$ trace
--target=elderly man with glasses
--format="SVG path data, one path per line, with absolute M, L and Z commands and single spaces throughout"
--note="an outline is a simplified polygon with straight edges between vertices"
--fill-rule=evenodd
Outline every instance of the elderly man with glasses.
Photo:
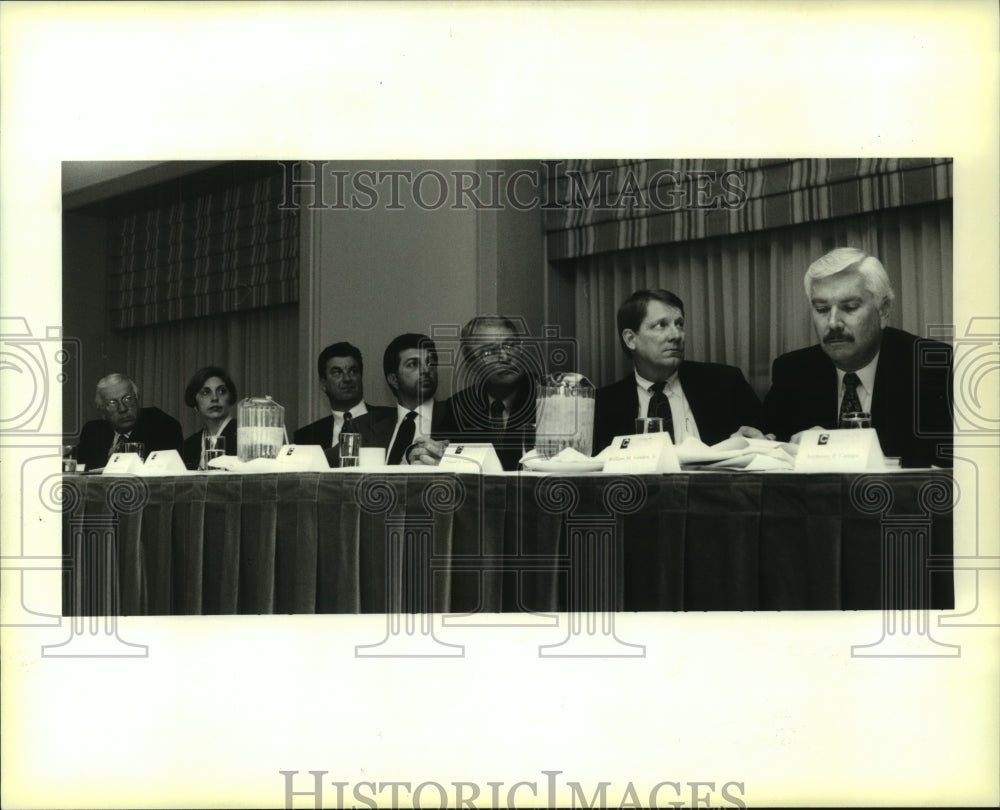
M 126 442 L 143 443 L 145 453 L 158 450 L 174 449 L 180 451 L 183 441 L 181 426 L 177 420 L 155 407 L 141 407 L 140 392 L 135 382 L 125 374 L 114 373 L 104 377 L 97 383 L 94 402 L 102 418 L 86 422 L 81 432 L 77 454 L 78 462 L 86 465 L 87 470 L 103 468 L 112 454 L 120 450 L 121 445 Z
M 540 361 L 525 345 L 525 327 L 507 316 L 481 315 L 471 319 L 461 330 L 461 361 L 455 371 L 453 382 L 457 392 L 443 404 L 450 412 L 455 432 L 442 437 L 457 442 L 493 444 L 504 470 L 516 470 L 520 457 L 534 444 L 535 400 Z M 437 464 L 447 441 L 418 440 L 407 456 L 410 463 Z

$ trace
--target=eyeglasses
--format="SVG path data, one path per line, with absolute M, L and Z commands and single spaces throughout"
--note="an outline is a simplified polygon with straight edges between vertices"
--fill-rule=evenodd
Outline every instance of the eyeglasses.
M 131 394 L 127 394 L 119 400 L 114 399 L 106 400 L 102 406 L 103 410 L 110 412 L 118 411 L 123 407 L 127 410 L 137 404 L 137 398 Z
M 502 352 L 509 355 L 519 351 L 520 345 L 512 342 L 503 342 L 500 343 L 484 346 L 477 349 L 477 353 L 484 358 L 492 357 L 498 355 Z

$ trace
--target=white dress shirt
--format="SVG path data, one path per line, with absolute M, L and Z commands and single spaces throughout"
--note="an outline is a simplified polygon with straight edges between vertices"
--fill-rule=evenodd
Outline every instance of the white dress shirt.
M 333 428 L 332 447 L 336 447 L 339 441 L 339 437 L 343 427 L 344 419 L 344 412 L 338 411 L 332 411 L 333 419 Z M 367 409 L 366 404 L 362 401 L 348 410 L 351 415 L 352 419 L 367 413 Z
M 877 353 L 874 359 L 867 365 L 854 373 L 858 376 L 860 382 L 856 390 L 863 411 L 870 414 L 878 357 Z M 847 372 L 837 369 L 837 389 L 838 393 L 837 406 L 838 415 L 846 390 L 843 380 Z
M 433 412 L 434 400 L 429 399 L 419 405 L 416 409 L 415 428 L 414 439 L 430 437 Z M 391 439 L 386 450 L 387 455 L 393 445 L 401 423 L 411 411 L 397 403 L 397 421 Z M 402 463 L 406 463 L 405 457 Z
M 679 375 L 675 372 L 666 382 L 663 391 L 667 397 L 671 410 L 673 425 L 674 444 L 678 444 L 690 437 L 700 439 L 696 421 L 685 396 L 679 379 Z M 639 404 L 637 417 L 646 417 L 652 395 L 649 390 L 655 381 L 644 379 L 637 371 L 635 375 Z

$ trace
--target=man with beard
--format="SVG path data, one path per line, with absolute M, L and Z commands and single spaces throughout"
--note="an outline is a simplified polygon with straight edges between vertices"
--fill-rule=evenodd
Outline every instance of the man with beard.
M 151 451 L 173 449 L 181 451 L 183 439 L 180 423 L 157 407 L 141 407 L 139 388 L 131 378 L 123 374 L 113 373 L 104 377 L 97 383 L 94 402 L 103 419 L 87 421 L 82 430 L 77 453 L 78 461 L 86 466 L 87 471 L 103 468 L 112 454 L 123 442 L 142 442 L 147 456 Z
M 351 423 L 354 419 L 372 411 L 392 411 L 392 409 L 376 406 L 369 407 L 363 400 L 363 362 L 361 352 L 348 342 L 338 342 L 323 349 L 318 358 L 317 365 L 321 388 L 327 397 L 332 411 L 331 415 L 304 426 L 294 433 L 294 444 L 319 445 L 326 449 L 336 447 L 341 433 L 346 428 L 352 433 Z
M 538 363 L 532 363 L 523 345 L 524 329 L 507 316 L 481 315 L 471 319 L 461 330 L 461 362 L 457 368 L 454 381 L 457 391 L 445 403 L 454 429 L 441 431 L 433 437 L 468 443 L 492 443 L 504 470 L 516 470 L 520 457 L 534 444 L 534 429 L 536 382 L 531 371 Z M 407 456 L 410 463 L 438 464 L 447 441 L 419 441 Z
M 781 440 L 795 440 L 801 431 L 815 427 L 837 429 L 841 412 L 869 412 L 885 456 L 900 457 L 903 466 L 951 465 L 952 423 L 949 389 L 951 377 L 951 348 L 943 343 L 927 340 L 887 325 L 894 294 L 882 263 L 876 258 L 857 248 L 837 248 L 814 262 L 805 273 L 804 283 L 818 345 L 784 354 L 772 363 L 772 386 L 764 401 L 765 424 Z
M 726 365 L 685 360 L 684 305 L 680 298 L 668 290 L 649 289 L 636 291 L 622 304 L 617 313 L 618 338 L 623 349 L 633 362 L 634 374 L 596 391 L 593 453 L 601 452 L 618 435 L 629 435 L 635 432 L 635 420 L 639 417 L 660 417 L 676 445 L 690 437 L 712 445 L 738 432 L 748 436 L 760 436 L 761 412 L 760 402 L 740 370 Z
M 424 334 L 406 333 L 395 337 L 386 348 L 383 358 L 383 370 L 386 381 L 397 400 L 397 408 L 381 408 L 357 419 L 353 425 L 362 438 L 362 447 L 381 447 L 387 449 L 386 463 L 390 465 L 405 463 L 405 451 L 435 435 L 451 431 L 450 407 L 447 402 L 436 402 L 434 398 L 438 386 L 437 350 L 433 341 Z

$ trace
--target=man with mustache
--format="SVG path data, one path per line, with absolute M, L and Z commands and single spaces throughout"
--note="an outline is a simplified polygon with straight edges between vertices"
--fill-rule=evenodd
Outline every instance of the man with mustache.
M 304 426 L 294 433 L 293 443 L 319 445 L 324 448 L 336 447 L 341 433 L 346 427 L 352 432 L 351 424 L 354 419 L 375 410 L 392 412 L 391 408 L 376 406 L 369 407 L 363 400 L 363 362 L 360 350 L 347 342 L 338 342 L 326 347 L 320 354 L 317 363 L 320 385 L 327 397 L 332 411 L 331 415 Z
M 437 350 L 433 341 L 425 335 L 416 333 L 405 333 L 394 338 L 384 351 L 383 370 L 386 381 L 397 400 L 396 408 L 379 408 L 357 419 L 353 425 L 362 438 L 362 447 L 379 447 L 387 449 L 386 464 L 393 465 L 407 463 L 405 452 L 435 435 L 453 430 L 448 402 L 438 402 L 433 399 L 438 387 Z
M 134 380 L 124 374 L 112 373 L 99 380 L 96 387 L 94 403 L 101 414 L 101 419 L 88 421 L 82 428 L 76 459 L 89 471 L 103 468 L 112 454 L 123 442 L 142 442 L 147 456 L 151 451 L 173 449 L 181 451 L 183 439 L 180 423 L 156 407 L 141 407 L 140 391 Z
M 837 248 L 812 263 L 805 274 L 804 283 L 818 345 L 784 354 L 772 363 L 772 386 L 764 401 L 765 425 L 781 440 L 795 440 L 801 431 L 815 427 L 837 429 L 841 412 L 856 411 L 869 412 L 885 456 L 900 457 L 903 466 L 951 465 L 952 423 L 949 389 L 951 377 L 951 348 L 943 343 L 927 340 L 887 325 L 894 296 L 886 271 L 878 259 L 857 248 Z
M 636 417 L 660 416 L 676 445 L 690 437 L 712 445 L 736 433 L 760 436 L 761 408 L 759 400 L 739 369 L 725 365 L 685 360 L 684 304 L 679 297 L 667 290 L 647 289 L 634 292 L 620 307 L 617 314 L 618 337 L 622 348 L 632 361 L 635 373 L 596 392 L 593 452 L 598 453 L 611 443 L 615 436 L 634 434 Z

